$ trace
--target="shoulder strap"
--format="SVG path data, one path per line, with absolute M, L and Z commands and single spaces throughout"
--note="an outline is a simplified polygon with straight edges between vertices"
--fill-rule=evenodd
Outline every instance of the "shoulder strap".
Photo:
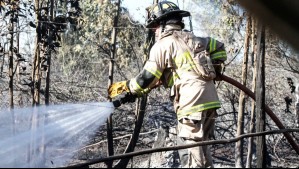
M 216 76 L 215 70 L 212 63 L 210 56 L 210 54 L 207 50 L 206 45 L 202 43 L 201 39 L 197 37 L 193 34 L 189 32 L 185 32 L 181 31 L 182 32 L 174 32 L 174 36 L 183 41 L 186 45 L 187 46 L 194 63 L 195 67 L 193 67 L 194 71 L 205 80 L 213 80 Z

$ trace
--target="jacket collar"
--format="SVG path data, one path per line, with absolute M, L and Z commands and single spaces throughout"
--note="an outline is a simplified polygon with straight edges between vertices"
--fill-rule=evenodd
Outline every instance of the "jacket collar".
M 173 34 L 173 31 L 180 31 L 182 30 L 181 26 L 173 24 L 168 24 L 170 25 L 166 25 L 164 31 L 159 38 L 159 40 L 164 38 L 165 37 L 166 37 Z
M 182 30 L 181 26 L 179 25 L 174 24 L 170 24 L 165 26 L 165 31 L 167 31 L 180 30 L 178 31 Z

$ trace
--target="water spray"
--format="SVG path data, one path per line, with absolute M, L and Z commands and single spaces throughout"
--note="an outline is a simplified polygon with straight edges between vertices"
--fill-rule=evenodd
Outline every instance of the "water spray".
M 72 104 L 45 106 L 15 109 L 13 110 L 13 116 L 11 111 L 0 111 L 0 147 L 0 167 L 17 168 L 23 167 L 28 168 L 44 168 L 61 167 L 66 166 L 73 160 L 75 152 L 86 145 L 94 136 L 99 127 L 105 124 L 107 118 L 114 112 L 115 108 L 114 104 L 111 102 L 107 102 L 101 103 L 98 102 L 94 103 L 90 103 Z

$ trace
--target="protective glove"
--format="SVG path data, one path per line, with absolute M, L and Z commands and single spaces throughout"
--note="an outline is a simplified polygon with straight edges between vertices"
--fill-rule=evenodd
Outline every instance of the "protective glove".
M 216 72 L 216 78 L 215 76 L 214 81 L 222 81 L 222 79 L 221 76 L 220 78 L 221 74 L 220 72 Z
M 113 84 L 109 86 L 108 90 L 108 94 L 110 98 L 113 98 L 123 93 L 124 92 L 126 92 L 126 94 L 121 98 L 117 100 L 113 101 L 113 103 L 114 107 L 118 107 L 122 104 L 135 102 L 137 95 L 133 95 L 130 91 L 128 85 L 129 87 L 129 79 L 128 81 L 124 81 L 113 83 Z
M 127 92 L 130 93 L 129 87 L 128 86 L 128 82 L 130 81 L 122 81 L 114 83 L 108 87 L 108 94 L 110 98 L 113 98 L 123 93 L 123 92 Z
M 221 62 L 215 62 L 214 64 L 213 62 L 216 74 L 216 78 L 215 76 L 214 81 L 222 81 L 221 77 L 220 77 L 223 73 L 225 68 L 223 63 Z

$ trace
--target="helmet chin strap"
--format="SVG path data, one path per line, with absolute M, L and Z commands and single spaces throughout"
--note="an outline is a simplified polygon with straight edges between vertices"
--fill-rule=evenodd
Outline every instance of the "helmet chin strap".
M 159 35 L 157 36 L 156 34 L 157 39 L 156 40 L 160 39 L 162 34 L 165 30 L 166 22 L 165 21 L 161 21 L 160 23 L 159 30 Z
M 160 23 L 161 29 L 161 34 L 165 31 L 166 23 L 166 21 L 161 21 L 161 25 Z

